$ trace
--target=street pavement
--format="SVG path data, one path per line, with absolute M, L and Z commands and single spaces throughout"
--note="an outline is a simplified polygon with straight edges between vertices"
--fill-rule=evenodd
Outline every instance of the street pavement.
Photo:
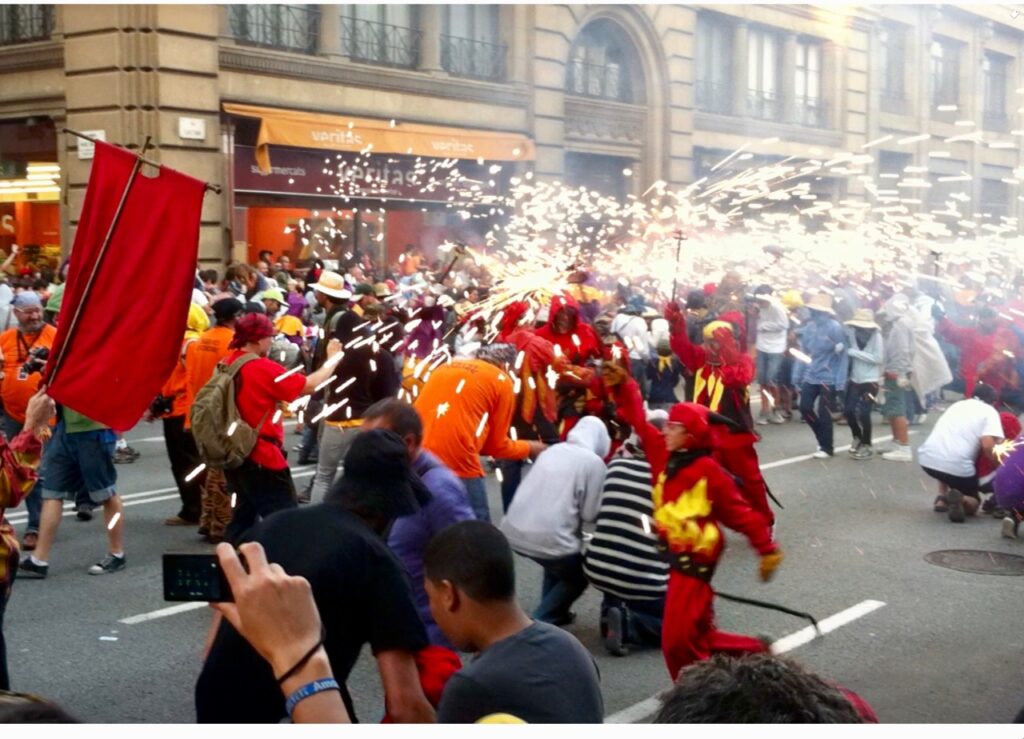
M 1024 703 L 1024 637 L 1018 628 L 1024 581 L 1014 577 L 964 573 L 930 565 L 923 557 L 934 550 L 967 549 L 1024 555 L 1024 543 L 1000 538 L 998 521 L 981 516 L 958 526 L 930 510 L 935 488 L 916 464 L 851 460 L 844 451 L 825 461 L 808 459 L 815 446 L 810 429 L 797 422 L 765 428 L 759 449 L 767 480 L 786 509 L 778 512 L 777 536 L 787 556 L 773 581 L 764 585 L 756 578 L 757 557 L 739 534 L 727 533 L 730 546 L 713 583 L 723 592 L 767 600 L 814 614 L 819 620 L 841 613 L 829 634 L 804 644 L 799 636 L 778 642 L 787 655 L 866 697 L 885 723 L 1008 723 Z M 188 529 L 163 526 L 162 521 L 178 509 L 159 424 L 142 424 L 127 436 L 143 456 L 133 464 L 118 466 L 119 490 L 125 499 L 127 570 L 110 576 L 90 577 L 85 570 L 105 553 L 102 516 L 87 523 L 64 517 L 46 581 L 16 581 L 4 624 L 14 689 L 46 695 L 86 722 L 186 723 L 194 721 L 193 692 L 212 611 L 204 606 L 167 615 L 153 614 L 172 605 L 162 601 L 161 553 L 167 551 L 213 551 Z M 618 658 L 605 653 L 598 634 L 599 594 L 590 589 L 576 605 L 577 621 L 568 629 L 592 652 L 600 669 L 607 716 L 618 721 L 649 721 L 654 696 L 669 686 L 660 652 L 649 650 Z M 723 629 L 780 638 L 803 630 L 807 622 L 781 613 L 719 600 L 715 608 Z M 349 681 L 360 721 L 378 721 L 383 703 L 376 669 L 367 649 Z M 538 603 L 541 568 L 527 559 L 517 559 L 518 597 L 528 611 Z M 492 514 L 501 511 L 496 481 L 489 479 Z M 312 470 L 296 466 L 297 485 L 306 483 Z M 848 429 L 836 427 L 837 446 L 849 443 Z M 914 447 L 926 437 L 928 425 L 914 429 Z M 22 530 L 24 509 L 7 514 Z M 889 433 L 879 422 L 876 436 Z

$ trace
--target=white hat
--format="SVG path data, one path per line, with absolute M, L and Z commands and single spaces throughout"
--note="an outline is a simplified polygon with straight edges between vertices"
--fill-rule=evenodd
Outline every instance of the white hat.
M 351 291 L 346 287 L 344 279 L 341 275 L 336 272 L 324 270 L 321 274 L 318 282 L 313 285 L 313 289 L 336 298 L 346 300 L 352 297 Z
M 835 311 L 832 307 L 832 297 L 824 292 L 819 292 L 811 298 L 811 300 L 805 305 L 809 309 L 826 313 L 830 315 L 835 315 Z

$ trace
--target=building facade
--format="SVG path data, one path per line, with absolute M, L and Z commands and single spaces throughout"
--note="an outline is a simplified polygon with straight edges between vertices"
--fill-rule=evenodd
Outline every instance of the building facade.
M 973 211 L 999 219 L 1019 215 L 1020 124 L 1017 110 L 1024 52 L 1024 20 L 1002 6 L 611 5 L 208 5 L 0 6 L 0 247 L 31 244 L 43 254 L 70 248 L 89 173 L 89 152 L 63 129 L 80 130 L 135 149 L 151 136 L 148 157 L 225 188 L 204 202 L 200 258 L 210 266 L 252 257 L 261 249 L 308 258 L 310 234 L 324 234 L 337 254 L 363 250 L 390 261 L 410 242 L 429 252 L 443 239 L 474 241 L 453 192 L 421 187 L 426 173 L 454 167 L 497 193 L 523 173 L 617 195 L 638 194 L 658 179 L 679 187 L 703 177 L 732 152 L 743 149 L 735 164 L 784 159 L 831 161 L 847 152 L 875 158 L 858 173 L 893 181 L 892 191 L 915 207 L 941 210 L 948 197 L 968 198 Z M 863 195 L 867 180 L 832 170 L 810 179 L 811 191 L 830 200 Z

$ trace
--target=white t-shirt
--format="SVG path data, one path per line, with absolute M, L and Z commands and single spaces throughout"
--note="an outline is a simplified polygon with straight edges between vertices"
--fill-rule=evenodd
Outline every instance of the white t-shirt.
M 612 320 L 611 331 L 621 337 L 627 349 L 631 360 L 641 360 L 648 359 L 652 350 L 650 334 L 645 320 L 639 316 L 621 313 Z
M 968 399 L 954 403 L 940 418 L 926 441 L 918 450 L 918 461 L 922 466 L 959 477 L 971 477 L 975 475 L 975 462 L 980 451 L 982 436 L 991 436 L 1001 440 L 1003 432 L 999 415 L 995 408 L 977 399 Z
M 787 346 L 787 335 L 789 324 L 789 319 L 785 308 L 777 298 L 771 297 L 766 305 L 759 305 L 759 317 L 756 340 L 756 348 L 759 353 L 772 354 L 781 354 L 786 352 Z

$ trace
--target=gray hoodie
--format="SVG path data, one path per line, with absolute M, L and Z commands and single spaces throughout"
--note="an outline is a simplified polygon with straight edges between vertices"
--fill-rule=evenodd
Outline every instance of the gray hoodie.
M 606 469 L 603 459 L 610 449 L 610 439 L 604 423 L 596 417 L 586 416 L 579 421 L 569 434 L 566 442 L 552 446 L 540 454 L 519 486 L 500 527 L 514 551 L 526 556 L 547 559 L 564 557 L 582 552 L 582 525 L 596 521 Z

